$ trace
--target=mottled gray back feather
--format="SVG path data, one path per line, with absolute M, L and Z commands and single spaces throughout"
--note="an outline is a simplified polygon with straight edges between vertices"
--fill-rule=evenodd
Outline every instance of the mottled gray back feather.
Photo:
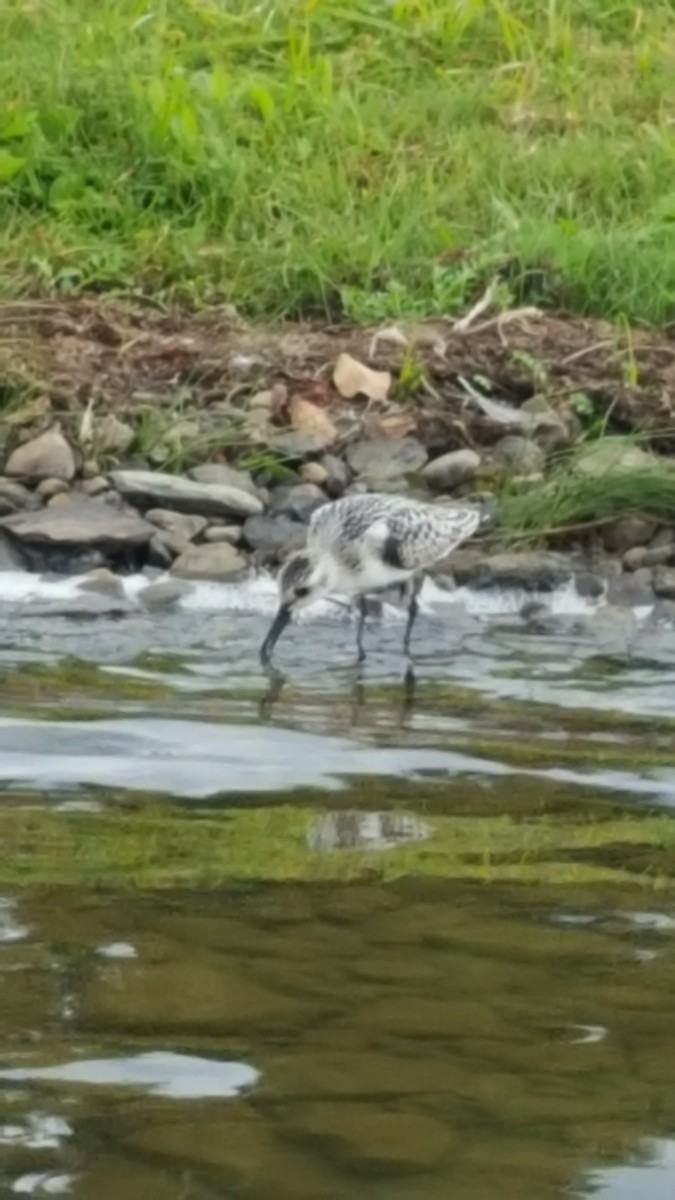
M 481 521 L 479 510 L 466 506 L 438 505 L 386 495 L 369 494 L 344 498 L 320 508 L 312 515 L 307 538 L 308 549 L 315 554 L 328 553 L 351 569 L 357 569 L 365 553 L 376 555 L 389 563 L 410 571 L 422 571 L 430 568 L 477 529 Z M 392 558 L 393 553 L 398 556 L 398 564 Z

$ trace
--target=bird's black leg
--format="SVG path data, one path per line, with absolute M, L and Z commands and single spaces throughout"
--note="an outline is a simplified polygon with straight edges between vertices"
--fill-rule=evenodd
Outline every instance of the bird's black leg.
M 365 595 L 359 595 L 357 602 L 358 612 L 357 635 L 357 647 L 358 663 L 363 662 L 366 656 L 365 650 L 363 644 L 363 636 L 367 611 L 367 603 Z
M 410 654 L 410 641 L 413 628 L 418 612 L 418 597 L 423 581 L 423 576 L 415 576 L 406 585 L 406 590 L 408 597 L 408 616 L 404 635 L 403 648 L 406 655 Z

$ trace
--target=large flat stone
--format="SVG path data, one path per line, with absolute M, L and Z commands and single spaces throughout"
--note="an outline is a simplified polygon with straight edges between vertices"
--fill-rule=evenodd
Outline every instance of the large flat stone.
M 114 470 L 109 477 L 116 490 L 128 500 L 142 508 L 161 508 L 208 517 L 238 517 L 243 518 L 263 513 L 263 503 L 258 497 L 243 489 L 222 484 L 202 483 L 189 479 L 164 473 L 141 470 Z
M 35 511 L 24 511 L 0 519 L 0 525 L 20 544 L 48 548 L 73 549 L 97 549 L 110 552 L 144 546 L 156 532 L 155 527 L 138 515 L 119 512 L 110 506 L 94 500 L 73 501 L 67 505 Z

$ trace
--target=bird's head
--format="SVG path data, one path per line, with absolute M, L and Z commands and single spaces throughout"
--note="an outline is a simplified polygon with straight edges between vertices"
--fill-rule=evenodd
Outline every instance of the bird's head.
M 260 651 L 261 661 L 265 664 L 269 662 L 273 649 L 281 634 L 296 612 L 305 605 L 325 592 L 327 582 L 308 553 L 302 550 L 294 553 L 282 564 L 278 575 L 279 605 L 277 612 Z

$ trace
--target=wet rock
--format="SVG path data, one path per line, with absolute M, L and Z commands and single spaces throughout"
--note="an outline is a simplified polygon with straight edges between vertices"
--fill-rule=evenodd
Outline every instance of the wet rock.
M 50 478 L 57 478 L 69 481 L 75 477 L 76 465 L 72 449 L 58 429 L 52 429 L 18 447 L 11 455 L 5 467 L 5 475 L 37 481 Z
M 325 489 L 330 498 L 335 499 L 343 495 L 350 482 L 351 476 L 348 466 L 344 460 L 330 453 L 326 453 L 322 456 L 320 463 L 328 473 L 325 483 Z
M 7 515 L 11 512 L 26 508 L 37 508 L 36 500 L 30 490 L 16 481 L 0 477 L 0 502 L 7 502 L 7 512 L 1 515 Z
M 0 572 L 9 571 L 26 570 L 27 562 L 19 549 L 12 541 L 9 536 L 0 530 Z
M 531 591 L 552 591 L 572 578 L 572 565 L 564 556 L 545 552 L 515 552 L 475 557 L 462 560 L 457 554 L 448 556 L 442 565 L 442 570 L 448 563 L 458 585 L 466 585 L 476 589 L 495 588 L 510 588 Z
M 575 573 L 574 578 L 575 590 L 579 596 L 590 599 L 596 599 L 603 595 L 606 589 L 606 582 L 601 576 L 590 571 L 580 571 Z
M 306 526 L 284 514 L 251 517 L 244 523 L 244 541 L 264 561 L 277 561 L 288 553 L 303 546 L 306 538 Z
M 428 463 L 422 470 L 422 475 L 431 489 L 438 491 L 450 490 L 474 478 L 481 465 L 481 457 L 477 452 L 469 448 L 464 448 L 444 454 Z
M 149 509 L 145 515 L 145 519 L 165 532 L 181 538 L 185 542 L 190 542 L 200 535 L 206 528 L 208 523 L 205 517 L 174 512 L 170 510 L 158 509 Z
M 617 438 L 605 438 L 591 444 L 578 459 L 575 465 L 575 470 L 582 474 L 593 477 L 599 477 L 609 472 L 618 470 L 652 468 L 659 465 L 659 459 L 643 450 L 627 439 Z
M 587 621 L 587 628 L 592 637 L 601 644 L 605 651 L 610 649 L 623 650 L 635 635 L 637 624 L 635 616 L 630 607 L 609 603 L 598 608 Z
M 648 625 L 656 627 L 662 627 L 675 628 L 675 600 L 663 599 L 657 599 L 648 618 Z
M 82 579 L 78 584 L 80 591 L 94 593 L 114 599 L 126 599 L 122 579 L 107 568 L 101 567 L 91 572 Z
M 237 545 L 241 543 L 243 530 L 241 526 L 235 525 L 209 525 L 203 535 L 203 541 L 210 543 L 226 542 L 232 545 Z
M 69 484 L 64 480 L 56 478 L 50 478 L 41 481 L 35 490 L 35 495 L 44 502 L 48 502 L 57 495 L 69 493 Z
M 652 575 L 651 570 L 646 568 L 640 568 L 631 574 L 621 573 L 609 580 L 607 595 L 608 603 L 622 607 L 647 606 L 653 604 Z
M 117 470 L 110 473 L 110 480 L 119 493 L 126 499 L 142 508 L 167 508 L 178 512 L 201 515 L 208 517 L 245 517 L 262 513 L 263 506 L 258 497 L 241 488 L 234 488 L 227 485 L 202 483 L 182 477 L 156 472 L 137 470 Z
M 229 487 L 252 494 L 257 496 L 257 490 L 250 473 L 229 466 L 225 464 L 210 463 L 198 466 L 188 471 L 188 477 L 197 482 L 209 485 L 217 485 Z
M 616 519 L 606 526 L 603 533 L 603 540 L 607 549 L 612 552 L 623 553 L 637 547 L 641 547 L 648 543 L 655 533 L 657 526 L 657 521 L 637 515 L 628 515 Z
M 79 488 L 83 494 L 92 497 L 97 496 L 110 490 L 110 484 L 102 475 L 96 475 L 91 478 L 83 480 Z
M 122 454 L 129 450 L 135 439 L 135 431 L 132 426 L 118 419 L 112 412 L 95 421 L 95 438 L 96 448 L 100 454 L 107 454 L 111 455 Z
M 172 568 L 172 574 L 184 579 L 206 579 L 218 581 L 228 581 L 241 577 L 246 568 L 246 560 L 234 547 L 226 543 L 217 543 L 189 547 L 177 559 Z
M 675 600 L 675 569 L 660 566 L 654 568 L 652 578 L 652 585 L 655 595 L 661 599 L 668 600 Z
M 362 477 L 374 491 L 383 484 L 399 481 L 409 475 L 421 471 L 428 459 L 427 451 L 417 439 L 409 437 L 398 440 L 379 438 L 357 442 L 348 447 L 346 455 L 349 466 L 356 475 Z
M 148 611 L 162 611 L 174 608 L 188 595 L 194 590 L 189 583 L 178 579 L 172 579 L 151 583 L 139 593 L 138 600 Z
M 59 508 L 48 508 L 32 512 L 21 512 L 0 520 L 0 525 L 21 545 L 77 551 L 95 549 L 112 553 L 146 546 L 155 531 L 154 527 L 138 515 L 118 512 L 97 500 L 82 500 L 75 498 L 66 506 Z
M 546 464 L 546 456 L 542 448 L 535 442 L 527 438 L 517 435 L 510 435 L 504 437 L 497 442 L 493 451 L 495 461 L 505 474 L 528 476 L 542 473 Z
M 150 540 L 148 548 L 148 560 L 149 564 L 163 570 L 168 569 L 174 561 L 189 548 L 191 543 L 182 537 L 161 531 L 157 531 Z
M 402 1173 L 431 1170 L 448 1151 L 453 1142 L 446 1126 L 434 1117 L 422 1113 L 389 1111 L 378 1105 L 350 1101 L 323 1102 L 305 1108 L 300 1115 L 302 1137 L 317 1144 L 317 1148 L 338 1158 L 348 1170 L 361 1171 L 368 1170 L 398 1176 Z
M 301 465 L 299 473 L 300 477 L 304 483 L 314 484 L 319 487 L 323 487 L 329 481 L 329 472 L 326 466 L 322 463 L 315 461 L 310 461 Z
M 671 543 L 665 544 L 648 546 L 635 546 L 627 551 L 623 556 L 622 562 L 625 569 L 632 572 L 645 568 L 666 565 L 672 562 L 675 558 L 675 544 Z
M 42 603 L 34 603 L 25 606 L 25 614 L 31 617 L 63 617 L 73 619 L 86 619 L 106 617 L 118 617 L 126 615 L 134 611 L 134 605 L 124 597 L 117 597 L 86 592 L 78 596 L 60 599 Z
M 309 482 L 288 487 L 277 488 L 273 494 L 273 510 L 291 517 L 300 522 L 307 522 L 314 511 L 326 503 L 327 498 L 324 492 L 316 485 Z

